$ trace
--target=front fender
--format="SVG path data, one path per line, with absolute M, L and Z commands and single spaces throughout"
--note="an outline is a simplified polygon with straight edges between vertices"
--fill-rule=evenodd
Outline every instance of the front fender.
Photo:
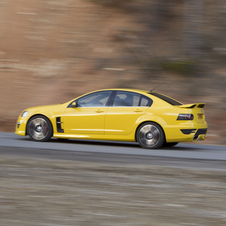
M 57 130 L 56 121 L 56 117 L 61 117 L 65 114 L 64 113 L 66 107 L 63 103 L 62 105 L 56 105 L 46 106 L 35 108 L 28 109 L 29 113 L 27 117 L 26 123 L 26 127 L 28 122 L 33 116 L 40 115 L 42 115 L 49 119 L 51 123 L 53 128 L 53 130 L 54 134 Z

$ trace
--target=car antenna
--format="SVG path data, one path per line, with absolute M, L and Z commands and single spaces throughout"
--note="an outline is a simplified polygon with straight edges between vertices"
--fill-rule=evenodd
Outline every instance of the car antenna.
M 159 85 L 153 88 L 150 92 L 151 92 L 160 86 L 166 82 L 164 82 Z

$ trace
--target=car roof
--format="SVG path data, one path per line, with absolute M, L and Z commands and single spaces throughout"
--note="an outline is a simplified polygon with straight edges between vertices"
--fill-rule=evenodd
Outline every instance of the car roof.
M 108 89 L 95 90 L 98 91 L 122 91 L 135 92 L 140 93 L 147 94 L 151 91 L 144 90 L 136 89 L 120 88 L 110 88 Z

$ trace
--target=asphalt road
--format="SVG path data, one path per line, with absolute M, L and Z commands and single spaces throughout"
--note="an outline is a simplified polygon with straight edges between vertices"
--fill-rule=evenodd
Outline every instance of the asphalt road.
M 12 133 L 0 133 L 0 155 L 6 155 L 30 157 L 40 158 L 73 160 L 84 161 L 94 161 L 122 163 L 137 164 L 150 164 L 179 167 L 206 168 L 226 170 L 226 146 L 201 145 L 200 142 L 179 144 L 172 148 L 163 148 L 155 150 L 142 149 L 137 143 L 123 142 L 106 142 L 100 141 L 64 140 L 51 139 L 49 142 L 43 142 L 45 143 L 31 141 L 28 136 L 26 137 L 19 136 Z

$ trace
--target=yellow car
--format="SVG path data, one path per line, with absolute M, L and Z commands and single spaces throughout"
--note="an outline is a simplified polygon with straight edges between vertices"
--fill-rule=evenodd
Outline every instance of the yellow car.
M 191 141 L 204 140 L 207 132 L 207 125 L 203 108 L 205 104 L 201 103 L 187 104 L 185 105 L 171 98 L 161 94 L 149 91 L 130 89 L 106 89 L 88 93 L 66 103 L 62 104 L 28 108 L 22 112 L 18 119 L 16 127 L 16 134 L 24 136 L 29 135 L 32 140 L 39 141 L 48 141 L 52 136 L 61 139 L 78 139 L 101 140 L 124 141 L 131 141 L 138 142 L 142 147 L 151 149 L 163 146 L 171 147 L 180 142 L 187 142 Z

